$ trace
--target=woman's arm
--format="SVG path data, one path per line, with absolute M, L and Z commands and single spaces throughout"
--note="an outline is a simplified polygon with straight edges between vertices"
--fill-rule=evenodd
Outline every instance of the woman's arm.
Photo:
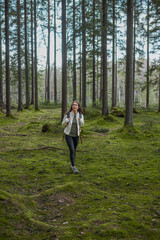
M 64 115 L 64 117 L 62 123 L 63 126 L 66 126 L 70 120 L 70 118 L 67 118 L 67 115 Z
M 84 119 L 83 114 L 81 114 L 81 118 L 79 118 L 79 122 L 80 126 L 83 126 L 84 124 Z

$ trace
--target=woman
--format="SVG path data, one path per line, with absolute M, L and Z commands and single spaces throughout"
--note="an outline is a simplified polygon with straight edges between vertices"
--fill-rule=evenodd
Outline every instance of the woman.
M 81 129 L 79 127 L 84 125 L 84 121 L 83 112 L 78 102 L 76 101 L 74 101 L 71 106 L 70 110 L 66 113 L 65 114 L 62 123 L 62 125 L 66 126 L 64 130 L 65 135 L 67 144 L 69 148 L 70 152 L 71 167 L 74 173 L 78 173 L 78 171 L 76 167 L 75 166 L 75 160 L 76 150 L 78 143 Z

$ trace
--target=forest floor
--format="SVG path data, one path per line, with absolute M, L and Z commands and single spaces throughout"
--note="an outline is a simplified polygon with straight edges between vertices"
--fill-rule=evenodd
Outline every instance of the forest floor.
M 76 240 L 80 239 L 89 240 L 98 240 L 108 239 L 112 240 L 123 239 L 131 240 L 133 239 L 156 240 L 160 239 L 160 194 L 159 175 L 160 159 L 160 113 L 153 111 L 143 111 L 138 114 L 134 114 L 134 128 L 123 128 L 124 118 L 117 117 L 103 118 L 99 109 L 87 109 L 85 116 L 85 125 L 82 130 L 83 134 L 82 143 L 79 143 L 77 150 L 76 165 L 80 174 L 73 174 L 70 167 L 69 152 L 65 141 L 62 141 L 62 128 L 60 122 L 61 109 L 41 109 L 40 111 L 26 110 L 19 112 L 12 110 L 13 117 L 6 117 L 0 112 L 0 236 L 0 240 Z M 47 123 L 52 126 L 46 133 L 42 132 L 42 126 Z

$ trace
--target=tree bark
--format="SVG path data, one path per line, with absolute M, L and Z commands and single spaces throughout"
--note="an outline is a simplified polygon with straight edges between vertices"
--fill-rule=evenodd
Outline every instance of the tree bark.
M 49 103 L 50 101 L 50 0 L 48 0 L 48 48 L 47 59 L 48 67 L 47 82 L 47 99 Z
M 158 108 L 159 113 L 160 111 L 160 65 L 159 67 L 159 103 L 158 106 L 159 104 Z
M 10 73 L 9 56 L 9 1 L 7 0 L 5 0 L 5 33 L 6 49 L 6 116 L 9 116 L 11 113 L 11 107 L 10 90 Z
M 73 0 L 73 101 L 77 99 L 77 94 L 76 87 L 77 83 L 76 85 L 77 80 L 76 77 L 76 41 L 75 26 L 75 0 Z
M 54 101 L 56 104 L 57 100 L 57 73 L 56 58 L 56 27 L 57 29 L 56 24 L 56 0 L 54 0 Z
M 133 0 L 127 0 L 127 41 L 126 60 L 126 78 L 125 95 L 125 125 L 133 126 Z
M 1 20 L 2 22 L 1 18 L 2 14 L 1 16 L 1 5 L 0 7 L 0 108 L 4 107 L 3 106 L 3 80 L 2 65 L 2 35 L 1 30 L 2 32 L 1 25 Z
M 28 69 L 29 71 L 28 66 L 28 38 L 27 23 L 27 7 L 26 0 L 24 0 L 24 14 L 25 14 L 24 18 L 25 22 L 24 21 L 25 29 L 25 75 L 26 91 L 26 101 L 25 108 L 27 109 L 29 106 L 30 101 L 29 96 L 29 84 Z
M 135 61 L 136 47 L 136 0 L 135 1 L 133 6 L 133 10 L 134 18 L 133 16 L 134 22 L 133 33 L 133 37 L 134 41 L 133 42 L 133 103 L 134 105 L 135 96 L 134 98 L 134 93 L 135 79 Z
M 62 120 L 64 115 L 67 110 L 67 56 L 66 39 L 66 0 L 62 0 L 62 112 L 61 119 L 62 117 Z
M 92 39 L 93 43 L 93 84 L 92 99 L 92 106 L 95 106 L 96 102 L 95 104 L 96 100 L 95 91 L 95 0 L 93 0 L 93 41 Z
M 149 105 L 149 60 L 150 62 L 149 56 L 150 58 L 149 53 L 149 0 L 148 0 L 147 5 L 147 86 L 146 101 L 146 106 L 148 109 Z
M 86 28 L 85 24 L 86 26 L 85 20 L 86 22 L 85 17 L 85 0 L 82 0 L 82 107 L 85 108 L 86 108 Z
M 34 46 L 35 50 L 34 48 L 35 52 L 35 110 L 38 110 L 38 84 L 37 69 L 37 25 L 36 10 L 36 0 L 34 0 L 34 40 L 35 48 Z
M 18 111 L 21 111 L 22 109 L 22 88 L 21 84 L 22 86 L 21 73 L 21 41 L 20 26 L 20 14 L 21 16 L 20 11 L 21 13 L 20 6 L 20 0 L 17 0 L 17 28 L 18 44 Z
M 107 27 L 107 9 L 106 0 L 102 0 L 102 33 L 102 70 L 103 86 L 102 103 L 102 115 L 104 115 L 108 116 L 109 113 L 108 108 L 108 104 L 107 87 L 107 35 L 106 31 Z
M 80 54 L 79 61 L 80 69 L 79 76 L 80 80 L 78 81 L 80 81 L 80 85 L 79 100 L 81 104 L 82 102 L 82 40 L 81 31 L 80 33 L 79 39 L 80 43 Z
M 31 0 L 31 87 L 32 85 L 31 90 L 31 104 L 34 104 L 35 100 L 34 102 L 34 51 L 33 44 L 34 46 L 33 37 L 33 1 Z

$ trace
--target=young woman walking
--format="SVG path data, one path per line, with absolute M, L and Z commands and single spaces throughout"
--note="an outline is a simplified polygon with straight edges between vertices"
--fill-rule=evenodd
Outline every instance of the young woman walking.
M 62 123 L 65 127 L 64 131 L 67 144 L 69 148 L 70 152 L 71 167 L 74 173 L 78 173 L 78 171 L 76 167 L 75 168 L 75 163 L 76 149 L 79 141 L 80 131 L 81 131 L 80 126 L 82 126 L 84 125 L 84 121 L 83 112 L 81 108 L 79 103 L 76 101 L 74 101 L 71 106 L 70 110 L 69 111 L 65 113 Z

